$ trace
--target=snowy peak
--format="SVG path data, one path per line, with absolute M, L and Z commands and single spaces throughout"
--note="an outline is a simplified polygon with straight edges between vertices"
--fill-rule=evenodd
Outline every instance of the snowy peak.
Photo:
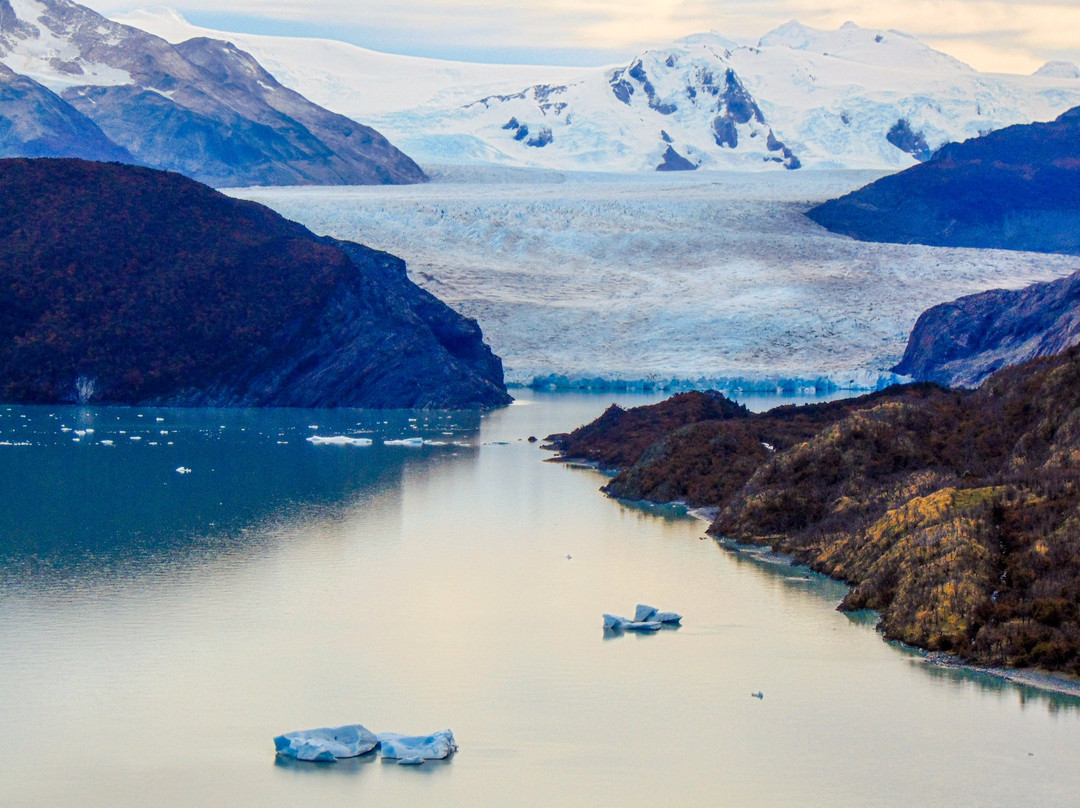
M 731 52 L 718 37 L 704 37 L 668 48 L 648 50 L 623 67 L 599 71 L 582 80 L 565 85 L 536 85 L 514 94 L 489 96 L 449 114 L 446 127 L 460 126 L 479 135 L 491 150 L 501 152 L 514 162 L 551 167 L 570 163 L 623 170 L 691 170 L 705 166 L 760 168 L 776 164 L 798 169 L 800 160 L 773 132 L 759 104 L 728 62 Z
M 1034 72 L 1033 76 L 1052 78 L 1080 79 L 1080 68 L 1074 63 L 1067 61 L 1051 61 L 1046 63 Z
M 864 28 L 848 21 L 835 31 L 822 30 L 791 21 L 766 34 L 759 42 L 759 48 L 785 48 L 858 63 L 892 68 L 898 70 L 955 70 L 974 72 L 969 66 L 953 57 L 931 48 L 910 35 L 894 30 L 877 30 Z

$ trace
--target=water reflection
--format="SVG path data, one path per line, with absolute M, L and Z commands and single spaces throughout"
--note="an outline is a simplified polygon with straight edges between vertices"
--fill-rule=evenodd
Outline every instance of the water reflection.
M 429 474 L 444 462 L 475 456 L 480 413 L 342 410 L 193 410 L 145 408 L 7 407 L 0 410 L 0 576 L 23 580 L 35 576 L 70 576 L 89 567 L 102 571 L 148 571 L 160 563 L 179 564 L 256 545 L 285 524 L 306 519 L 333 520 L 366 503 L 396 495 L 407 467 L 421 465 Z M 306 439 L 316 434 L 367 438 L 373 445 L 316 445 Z M 423 437 L 426 446 L 384 446 L 382 441 Z

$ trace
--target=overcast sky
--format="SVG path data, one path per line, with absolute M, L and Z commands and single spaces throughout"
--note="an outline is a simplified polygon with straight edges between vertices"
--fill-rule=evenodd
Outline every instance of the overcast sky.
M 1080 0 L 893 0 L 582 0 L 242 0 L 231 0 L 225 13 L 219 0 L 180 0 L 171 5 L 192 23 L 227 31 L 331 37 L 381 51 L 475 61 L 596 65 L 624 60 L 647 46 L 663 44 L 692 33 L 713 30 L 736 39 L 752 40 L 792 18 L 818 28 L 834 29 L 849 20 L 868 28 L 892 28 L 907 32 L 981 70 L 1029 73 L 1048 60 L 1080 61 Z M 82 0 L 104 15 L 145 6 L 131 0 Z

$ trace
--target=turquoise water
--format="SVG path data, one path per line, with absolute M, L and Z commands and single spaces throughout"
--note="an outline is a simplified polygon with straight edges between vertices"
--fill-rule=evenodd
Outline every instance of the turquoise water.
M 615 398 L 632 405 L 654 399 L 642 396 L 519 393 L 520 404 L 491 414 L 37 408 L 0 408 L 0 725 L 8 733 L 0 764 L 0 806 L 384 805 L 662 806 L 1075 806 L 1080 789 L 1080 702 L 971 674 L 926 666 L 919 656 L 883 643 L 868 620 L 835 611 L 843 590 L 835 583 L 724 550 L 703 535 L 703 524 L 665 509 L 638 510 L 601 496 L 599 473 L 552 463 L 528 438 L 571 428 L 598 415 Z M 409 769 L 367 758 L 320 767 L 276 761 L 271 737 L 285 731 L 354 721 L 374 730 L 423 733 L 450 727 L 462 748 L 452 760 Z M 683 613 L 683 628 L 651 636 L 603 637 L 601 613 L 630 614 L 638 601 Z M 312 434 L 372 437 L 373 446 L 315 446 L 305 439 Z M 418 448 L 381 443 L 414 435 L 441 443 Z

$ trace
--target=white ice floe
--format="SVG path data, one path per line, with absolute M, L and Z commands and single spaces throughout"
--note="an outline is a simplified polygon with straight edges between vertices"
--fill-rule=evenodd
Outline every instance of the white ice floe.
M 332 762 L 337 759 L 355 757 L 371 751 L 379 744 L 377 736 L 360 724 L 334 727 L 291 732 L 275 737 L 274 742 L 277 754 L 303 761 L 320 762 Z
M 364 446 L 371 446 L 374 442 L 368 438 L 360 438 L 341 435 L 331 436 L 324 436 L 314 435 L 307 438 L 308 441 L 315 445 Z
M 382 441 L 385 446 L 395 446 L 418 447 L 423 446 L 425 442 L 424 438 L 414 437 L 412 438 L 386 440 Z
M 377 733 L 383 758 L 398 760 L 401 765 L 416 765 L 426 760 L 444 759 L 458 749 L 451 730 L 447 729 L 424 736 L 407 736 L 395 733 Z
M 192 473 L 192 469 L 184 466 L 180 466 L 175 469 L 176 472 L 183 475 Z

